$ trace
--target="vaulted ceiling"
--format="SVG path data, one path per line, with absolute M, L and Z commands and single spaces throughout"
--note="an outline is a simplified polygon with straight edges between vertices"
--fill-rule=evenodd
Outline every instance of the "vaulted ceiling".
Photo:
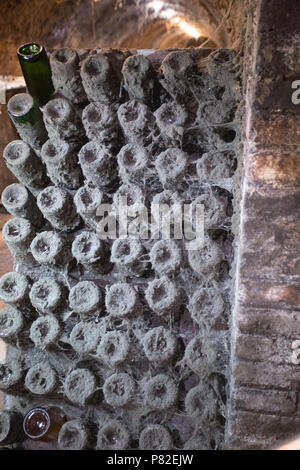
M 0 75 L 14 73 L 17 66 L 14 55 L 16 48 L 22 43 L 34 40 L 42 42 L 50 49 L 65 46 L 88 48 L 101 47 L 118 47 L 147 49 L 198 46 L 202 44 L 207 47 L 232 47 L 239 39 L 243 6 L 246 2 L 239 0 L 7 0 L 1 7 L 0 32 Z M 6 51 L 9 55 L 5 61 Z

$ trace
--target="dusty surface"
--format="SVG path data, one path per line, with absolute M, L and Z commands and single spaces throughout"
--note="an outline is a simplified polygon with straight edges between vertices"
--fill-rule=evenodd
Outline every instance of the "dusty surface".
M 15 249 L 15 269 L 27 277 L 27 286 L 20 297 L 18 284 L 10 278 L 9 284 L 2 282 L 0 290 L 5 298 L 12 298 L 11 285 L 16 307 L 22 311 L 28 322 L 19 339 L 28 337 L 18 348 L 10 347 L 9 357 L 16 359 L 22 378 L 7 391 L 13 394 L 6 403 L 23 413 L 37 403 L 59 403 L 70 418 L 79 418 L 92 422 L 98 437 L 94 444 L 98 449 L 153 448 L 223 448 L 229 357 L 228 333 L 231 281 L 229 272 L 232 261 L 231 217 L 236 152 L 239 141 L 239 122 L 234 118 L 240 97 L 239 55 L 231 51 L 202 52 L 202 57 L 194 50 L 166 53 L 161 66 L 149 56 L 147 68 L 153 68 L 153 90 L 150 98 L 148 85 L 139 69 L 131 71 L 139 85 L 139 99 L 130 99 L 121 85 L 119 98 L 114 92 L 125 57 L 117 52 L 108 52 L 98 58 L 108 61 L 114 81 L 108 83 L 95 66 L 87 67 L 81 76 L 91 102 L 101 99 L 115 112 L 118 140 L 110 147 L 82 137 L 81 112 L 88 102 L 66 106 L 65 97 L 60 97 L 48 103 L 44 112 L 44 119 L 52 145 L 44 144 L 50 151 L 41 150 L 50 182 L 30 205 L 29 215 L 37 233 L 29 244 L 26 240 L 21 257 Z M 150 240 L 127 238 L 107 241 L 99 250 L 96 239 L 84 232 L 85 227 L 95 232 L 95 212 L 88 191 L 97 188 L 115 209 L 120 196 L 128 195 L 129 206 L 142 201 L 149 207 L 155 195 L 168 203 L 174 199 L 183 203 L 203 203 L 205 219 L 205 247 L 188 252 L 184 240 Z M 79 170 L 81 188 L 73 189 L 71 180 L 59 188 L 54 188 L 61 174 L 47 163 L 53 157 L 71 162 Z M 147 171 L 124 171 L 123 164 L 134 164 L 137 150 L 137 162 L 144 151 L 148 156 Z M 32 368 L 43 363 L 49 380 L 34 382 Z M 62 156 L 58 139 L 66 139 L 79 157 L 78 163 L 67 151 Z M 161 442 L 153 441 L 151 426 L 158 426 L 164 437 Z M 84 126 L 87 130 L 96 118 L 94 112 L 85 114 Z M 15 212 L 17 188 L 11 193 L 9 209 Z M 57 280 L 46 288 L 36 285 L 43 278 Z M 124 161 L 124 146 L 132 148 Z M 68 74 L 64 84 L 59 93 L 68 86 Z M 132 82 L 127 79 L 127 91 Z M 199 164 L 205 158 L 203 170 Z M 26 441 L 24 446 L 28 448 L 32 445 Z M 14 397 L 22 392 L 22 399 Z M 94 91 L 97 82 L 97 97 Z

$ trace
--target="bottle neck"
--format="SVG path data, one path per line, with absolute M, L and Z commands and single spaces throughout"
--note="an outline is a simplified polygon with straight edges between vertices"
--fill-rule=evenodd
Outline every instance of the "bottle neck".
M 12 120 L 21 123 L 26 123 L 28 122 L 34 124 L 35 120 L 35 116 L 36 106 L 33 100 L 32 96 L 26 93 L 22 93 L 15 95 L 10 99 L 8 103 L 7 110 Z
M 43 46 L 37 43 L 30 43 L 23 45 L 18 49 L 17 53 L 19 58 L 23 61 L 31 62 L 35 62 L 42 59 L 43 58 L 46 52 Z
M 38 104 L 40 106 L 42 106 L 53 97 L 54 91 L 54 87 L 52 81 L 52 75 L 49 60 L 45 48 L 41 45 L 37 43 L 28 43 L 20 47 L 17 52 L 18 57 L 26 84 L 28 92 Z
M 49 406 L 51 407 L 38 407 L 33 409 L 28 412 L 24 419 L 23 426 L 24 431 L 26 436 L 31 439 L 35 440 L 48 441 L 56 440 L 58 436 L 60 430 L 62 426 L 66 420 L 66 416 L 62 410 L 56 407 Z

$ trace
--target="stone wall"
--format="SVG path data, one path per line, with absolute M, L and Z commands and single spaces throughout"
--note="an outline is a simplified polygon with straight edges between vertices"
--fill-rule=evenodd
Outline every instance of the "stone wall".
M 300 417 L 298 401 L 300 373 L 297 346 L 300 331 L 299 256 L 299 196 L 300 154 L 299 113 L 300 107 L 292 103 L 292 82 L 300 77 L 299 46 L 299 31 L 300 9 L 297 1 L 262 0 L 253 16 L 252 50 L 247 52 L 250 64 L 247 68 L 247 112 L 242 192 L 241 223 L 239 240 L 236 287 L 236 299 L 233 328 L 232 384 L 231 405 L 229 412 L 228 447 L 235 449 L 255 449 L 275 447 L 282 441 L 300 433 Z

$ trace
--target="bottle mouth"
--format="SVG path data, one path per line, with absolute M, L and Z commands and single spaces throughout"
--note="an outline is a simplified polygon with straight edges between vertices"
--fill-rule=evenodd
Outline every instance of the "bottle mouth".
M 30 61 L 28 62 L 33 62 L 38 59 L 41 53 L 44 49 L 43 46 L 37 43 L 28 43 L 19 47 L 18 52 L 18 56 L 25 60 Z
M 37 408 L 30 410 L 27 414 L 24 419 L 23 428 L 26 435 L 31 439 L 41 439 L 48 431 L 50 427 L 50 417 L 48 413 L 45 409 L 41 408 Z
M 20 93 L 15 95 L 9 100 L 7 108 L 8 112 L 12 117 L 16 117 L 17 118 L 26 116 L 30 111 L 33 108 L 34 104 L 33 98 L 29 94 L 25 93 Z

